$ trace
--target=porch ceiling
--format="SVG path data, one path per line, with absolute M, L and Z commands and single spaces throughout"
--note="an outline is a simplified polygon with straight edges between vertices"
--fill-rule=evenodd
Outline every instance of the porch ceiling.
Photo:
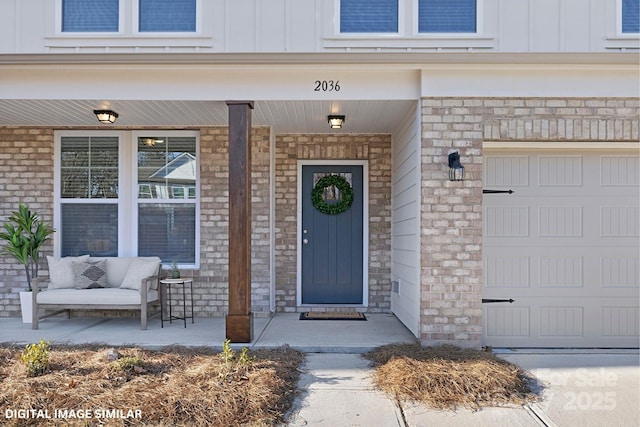
M 228 110 L 225 101 L 125 100 L 106 101 L 102 100 L 66 100 L 0 99 L 0 126 L 93 127 L 108 128 L 155 127 L 188 128 L 207 126 L 226 126 L 228 121 Z M 414 113 L 415 101 L 407 100 L 315 100 L 313 101 L 255 101 L 252 122 L 254 126 L 271 126 L 278 133 L 391 133 L 410 115 Z M 97 122 L 92 110 L 104 108 L 112 109 L 120 115 L 115 125 L 103 125 Z M 341 114 L 346 116 L 345 124 L 341 130 L 330 130 L 326 119 L 328 114 Z

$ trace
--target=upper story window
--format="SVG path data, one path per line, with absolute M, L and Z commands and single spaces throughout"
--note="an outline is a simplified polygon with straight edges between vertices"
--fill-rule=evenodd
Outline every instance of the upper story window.
M 60 28 L 62 33 L 115 33 L 128 34 L 135 33 L 194 33 L 198 32 L 197 19 L 201 0 L 131 0 L 131 2 L 122 0 L 57 0 L 61 11 Z
M 637 0 L 622 0 L 622 33 L 640 33 L 640 2 Z
M 340 33 L 401 33 L 403 28 L 411 28 L 414 24 L 403 22 L 405 14 L 403 9 L 409 1 L 391 0 L 340 0 Z M 430 33 L 434 34 L 443 33 L 478 33 L 478 0 L 413 0 L 417 6 L 417 16 L 413 16 L 413 22 L 417 24 L 417 30 L 419 34 Z
M 139 32 L 196 32 L 196 0 L 139 0 Z
M 340 0 L 340 33 L 394 33 L 398 32 L 398 0 Z
M 119 32 L 119 0 L 62 0 L 62 32 Z
M 476 33 L 477 29 L 477 7 L 476 0 L 419 0 L 418 25 L 420 33 Z

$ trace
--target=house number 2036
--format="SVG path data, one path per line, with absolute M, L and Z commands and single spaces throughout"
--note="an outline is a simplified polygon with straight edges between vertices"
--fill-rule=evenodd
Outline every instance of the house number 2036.
M 341 88 L 338 80 L 334 81 L 335 80 L 316 80 L 314 84 L 314 91 L 320 92 L 321 91 L 323 92 L 340 91 Z

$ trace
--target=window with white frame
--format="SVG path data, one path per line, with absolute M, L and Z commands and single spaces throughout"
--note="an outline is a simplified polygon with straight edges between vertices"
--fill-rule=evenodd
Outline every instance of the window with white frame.
M 65 256 L 89 253 L 98 256 L 118 256 L 118 219 L 119 179 L 120 172 L 119 161 L 119 138 L 115 136 L 65 136 L 60 139 L 60 162 L 58 187 L 60 216 L 57 235 L 61 238 L 61 255 Z
M 340 33 L 398 33 L 398 0 L 340 0 Z
M 419 0 L 418 5 L 418 29 L 419 33 L 477 33 L 477 0 Z
M 138 8 L 138 27 L 140 32 L 196 32 L 196 0 L 139 0 Z
M 175 262 L 184 266 L 197 266 L 199 260 L 197 246 L 199 232 L 198 213 L 198 136 L 196 132 L 127 132 L 111 135 L 78 131 L 70 131 L 57 134 L 56 208 L 57 215 L 55 222 L 61 257 L 88 254 L 96 256 L 116 256 L 120 255 L 159 256 L 164 263 Z
M 119 32 L 119 18 L 120 14 L 119 5 L 120 0 L 62 0 L 61 6 L 62 8 L 62 32 Z
M 134 0 L 130 3 L 119 0 L 58 0 L 61 9 L 60 29 L 62 33 L 118 33 L 123 23 L 132 19 L 133 31 L 141 33 L 149 32 L 166 33 L 195 33 L 197 29 L 198 0 Z
M 621 0 L 621 32 L 624 34 L 635 34 L 640 33 L 640 0 Z
M 144 134 L 137 137 L 137 189 L 138 256 L 158 255 L 165 262 L 175 261 L 182 264 L 194 264 L 196 253 L 196 213 L 197 163 L 196 140 L 191 136 L 160 136 Z

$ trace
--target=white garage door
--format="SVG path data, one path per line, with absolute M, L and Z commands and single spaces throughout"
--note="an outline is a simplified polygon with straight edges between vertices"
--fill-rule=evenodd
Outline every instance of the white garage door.
M 515 194 L 483 194 L 483 252 L 484 276 L 483 299 L 515 299 L 513 303 L 483 303 L 484 344 L 499 347 L 576 347 L 637 348 L 639 344 L 640 231 L 639 184 L 640 164 L 638 150 L 578 151 L 498 151 L 485 150 L 484 189 L 513 189 Z

